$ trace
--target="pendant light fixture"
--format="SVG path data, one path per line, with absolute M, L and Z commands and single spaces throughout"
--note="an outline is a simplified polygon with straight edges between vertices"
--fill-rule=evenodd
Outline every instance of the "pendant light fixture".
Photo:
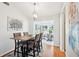
M 36 21 L 38 16 L 37 15 L 37 4 L 35 3 L 33 3 L 34 7 L 33 16 L 34 21 L 35 19 Z

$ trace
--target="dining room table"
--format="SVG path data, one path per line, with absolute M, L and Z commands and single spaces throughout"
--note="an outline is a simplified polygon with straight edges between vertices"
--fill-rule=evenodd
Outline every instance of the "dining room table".
M 9 38 L 12 39 L 18 42 L 18 48 L 19 46 L 19 41 L 25 42 L 27 46 L 27 48 L 26 46 L 27 50 L 28 50 L 28 41 L 30 40 L 34 40 L 34 35 L 27 35 L 23 36 L 20 36 Z M 26 51 L 22 51 L 22 57 L 28 56 L 28 52 L 29 51 L 24 52 Z M 22 42 L 22 47 L 24 45 Z M 18 52 L 17 55 L 18 56 L 19 56 Z M 19 52 L 19 49 L 18 50 Z

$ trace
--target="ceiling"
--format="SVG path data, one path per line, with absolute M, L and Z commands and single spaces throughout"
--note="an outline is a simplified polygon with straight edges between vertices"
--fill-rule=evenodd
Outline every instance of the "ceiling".
M 62 8 L 64 3 L 62 2 L 37 2 L 36 9 L 37 7 L 37 10 L 38 18 L 49 17 L 51 17 L 56 14 L 60 13 L 61 9 Z M 34 8 L 33 2 L 11 2 L 12 6 L 14 6 L 19 10 L 28 18 L 32 18 L 33 14 Z

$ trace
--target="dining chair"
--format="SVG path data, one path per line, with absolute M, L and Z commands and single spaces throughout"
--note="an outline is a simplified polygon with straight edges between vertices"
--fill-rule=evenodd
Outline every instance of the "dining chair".
M 39 44 L 40 40 L 39 39 L 40 35 L 38 34 L 36 34 L 35 38 L 32 39 L 28 41 L 28 50 L 27 48 L 27 44 L 26 46 L 22 45 L 25 47 L 24 52 L 26 52 L 27 50 L 28 56 L 32 56 L 35 57 L 36 55 L 35 53 L 36 51 L 38 56 L 39 54 Z
M 31 50 L 32 48 L 33 53 L 33 57 L 35 57 L 35 53 L 36 51 L 38 56 L 39 54 L 39 52 L 40 48 L 39 50 L 40 45 L 39 47 L 40 43 L 40 34 L 36 34 L 35 38 L 31 45 L 30 46 Z
M 24 37 L 26 35 L 28 35 L 28 32 L 23 32 Z
M 20 54 L 19 50 L 22 45 L 22 42 L 18 40 L 15 39 L 15 44 L 14 55 L 15 56 L 17 52 L 17 56 L 19 56 L 19 52 Z M 21 36 L 21 33 L 13 33 L 14 38 L 18 36 Z
M 38 49 L 43 48 L 42 43 L 42 37 L 43 33 L 40 33 L 40 48 Z

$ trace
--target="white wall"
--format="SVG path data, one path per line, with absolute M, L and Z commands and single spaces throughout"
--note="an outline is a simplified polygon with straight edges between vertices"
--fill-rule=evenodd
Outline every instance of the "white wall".
M 64 17 L 64 12 L 61 12 L 60 15 L 60 50 L 63 51 L 64 51 L 64 33 L 65 35 L 64 31 L 65 33 L 64 28 L 65 25 L 64 20 L 65 20 Z
M 54 15 L 45 17 L 38 18 L 36 21 L 42 21 L 46 20 L 44 21 L 48 20 L 46 21 L 50 20 L 54 20 L 54 22 L 55 26 L 53 27 L 55 27 L 54 30 L 54 44 L 55 46 L 59 46 L 60 44 L 60 26 L 59 28 L 60 24 L 60 19 L 59 14 Z M 29 32 L 32 33 L 33 33 L 33 21 L 34 23 L 33 18 L 32 21 L 29 21 L 30 26 L 29 24 L 30 28 L 29 26 Z
M 0 55 L 3 54 L 8 51 L 14 48 L 14 40 L 10 39 L 10 38 L 12 34 L 12 32 L 15 32 L 13 31 L 7 31 L 7 16 L 21 20 L 23 23 L 23 31 L 28 31 L 28 22 L 27 18 L 20 13 L 15 7 L 11 6 L 7 6 L 2 3 L 0 3 Z
M 55 46 L 59 46 L 60 44 L 60 19 L 59 14 L 57 14 L 53 16 L 52 21 L 53 19 L 55 24 L 54 28 L 55 27 L 54 31 L 55 37 L 54 35 L 55 40 L 54 38 L 54 44 Z

